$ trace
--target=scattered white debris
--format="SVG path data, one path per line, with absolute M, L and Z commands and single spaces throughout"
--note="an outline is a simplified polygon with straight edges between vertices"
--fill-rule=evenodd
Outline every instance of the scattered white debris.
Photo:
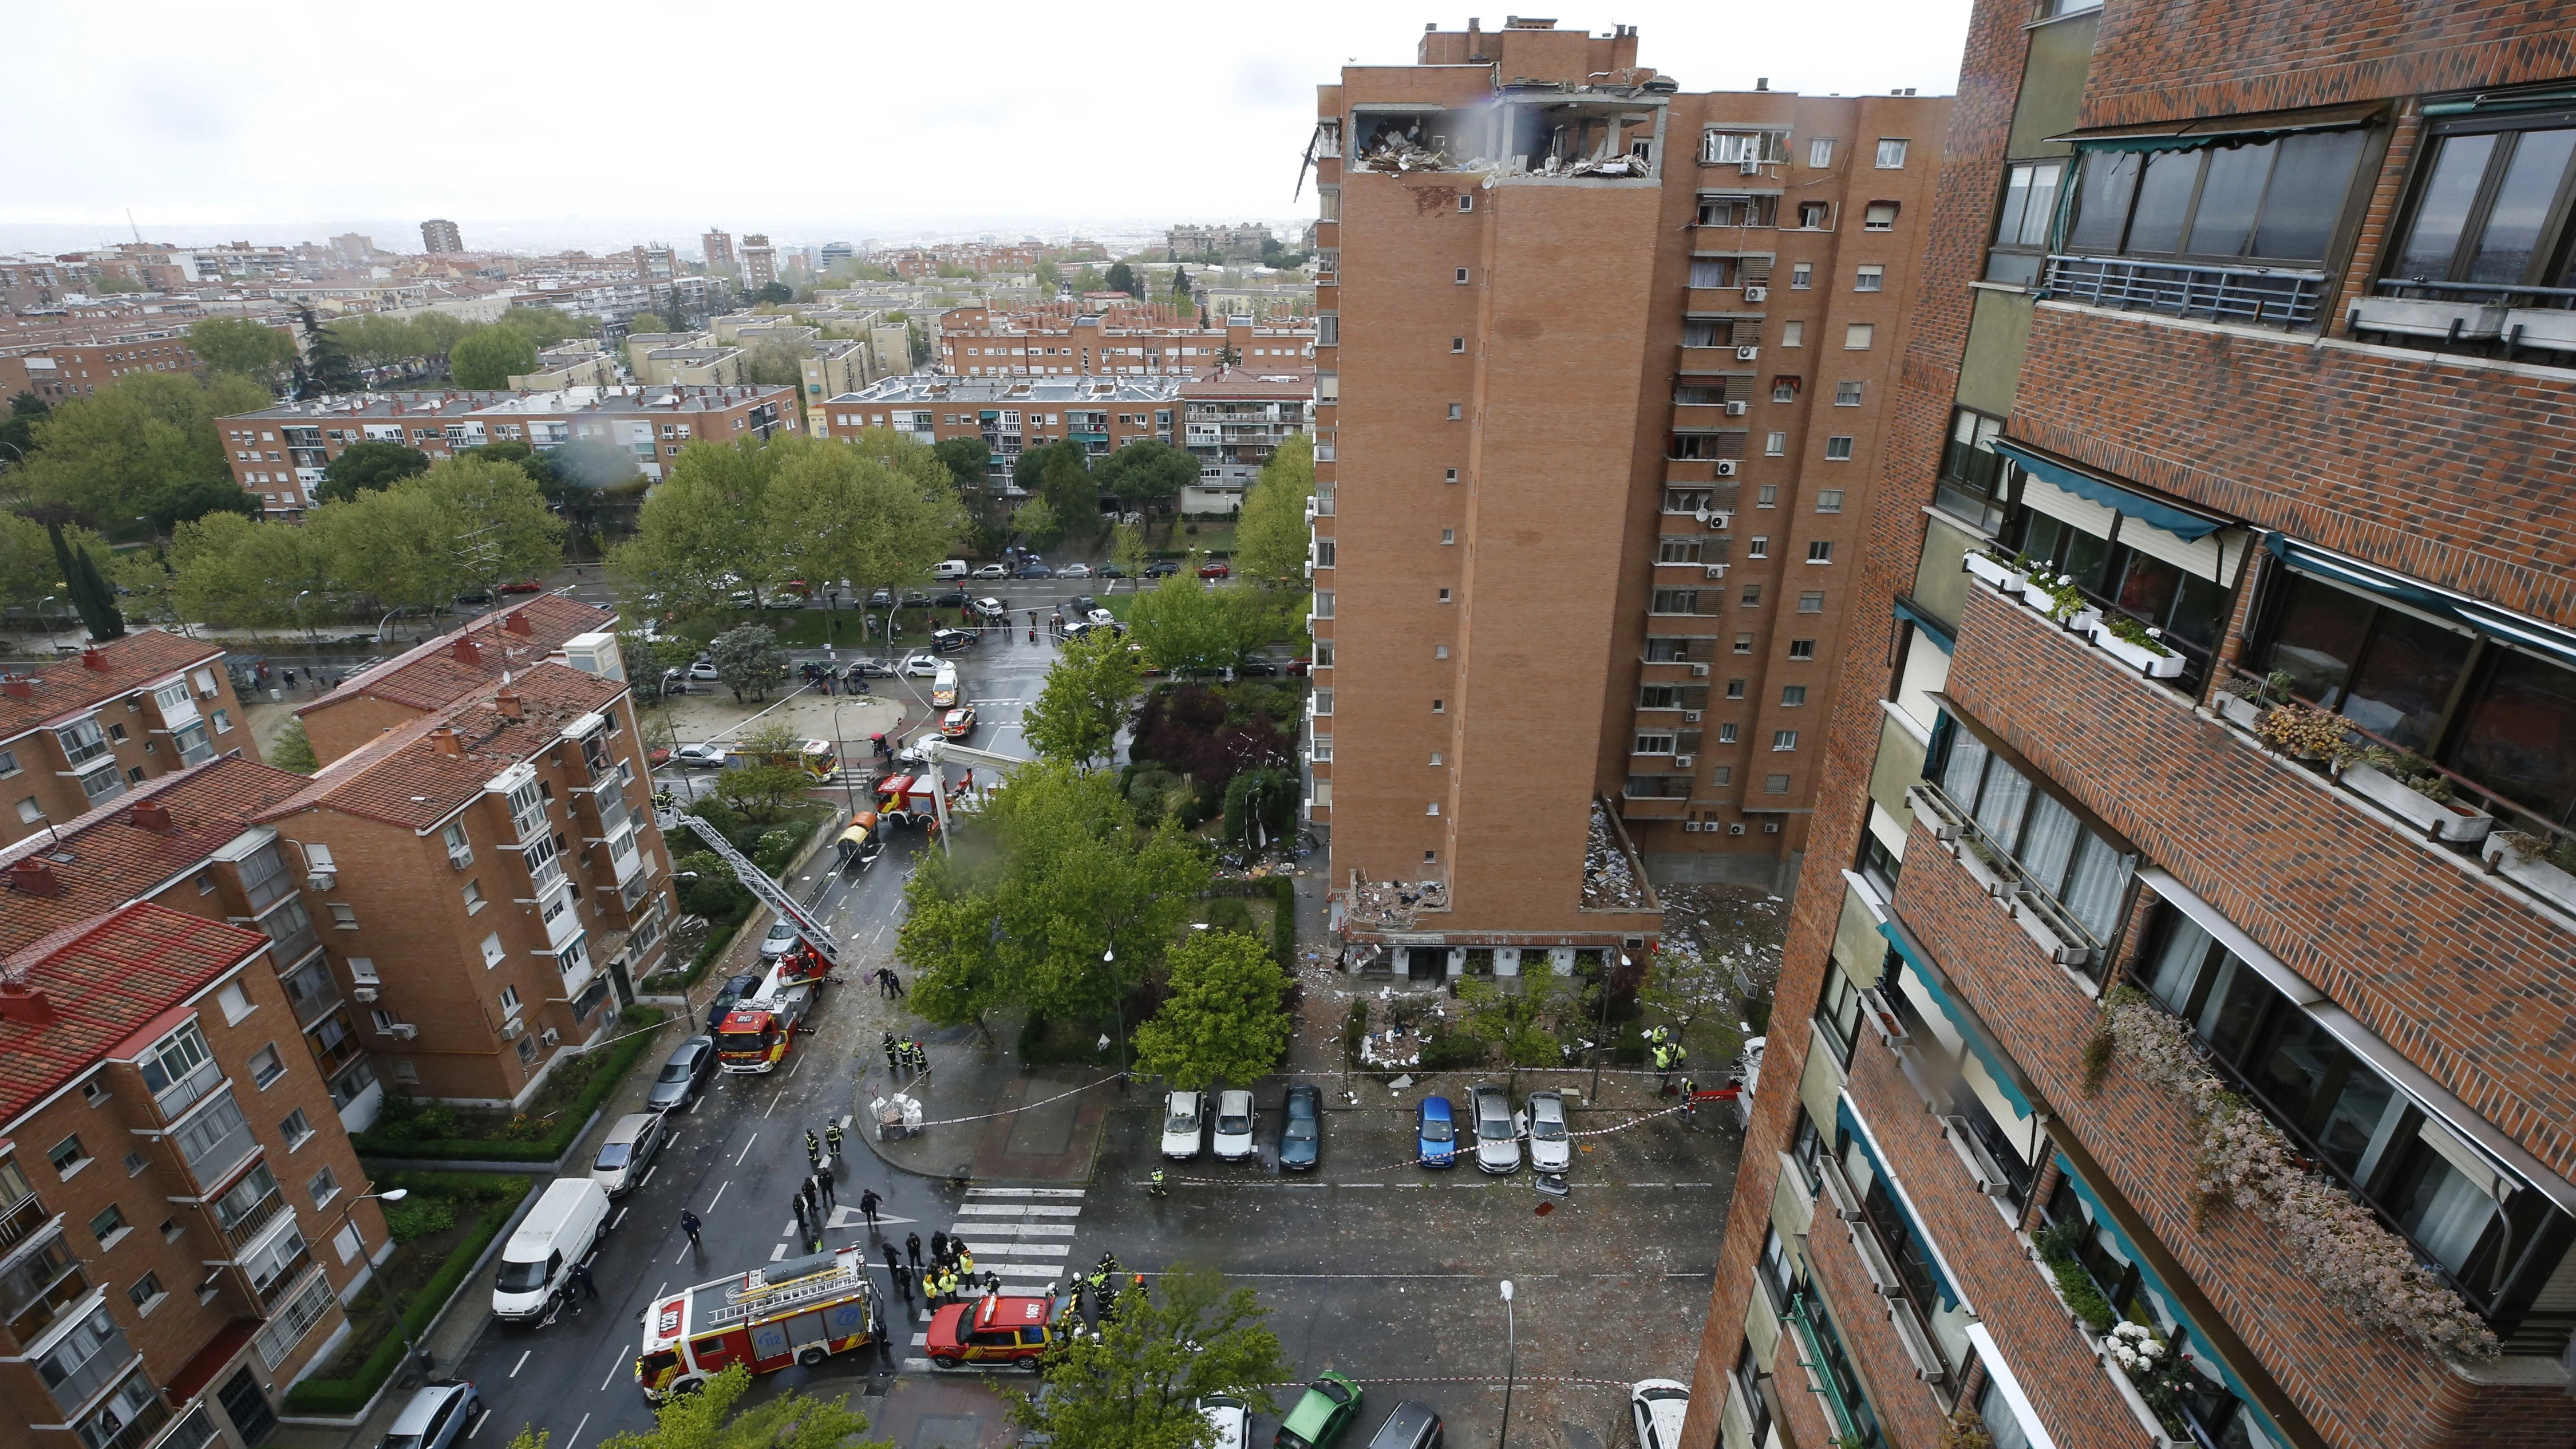
M 1607 810 L 1597 799 L 1593 804 L 1587 843 L 1582 906 L 1597 909 L 1647 909 L 1651 900 L 1627 851 L 1614 833 Z
M 1410 1074 L 1406 1074 L 1393 1079 L 1389 1084 L 1391 1091 L 1401 1092 L 1411 1086 L 1414 1080 Z

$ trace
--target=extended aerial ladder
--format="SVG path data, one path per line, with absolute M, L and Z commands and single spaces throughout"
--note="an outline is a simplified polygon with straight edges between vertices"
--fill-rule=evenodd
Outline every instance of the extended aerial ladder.
M 953 849 L 950 843 L 950 826 L 943 763 L 952 758 L 966 763 L 986 765 L 999 773 L 1033 762 L 1025 758 L 1006 755 L 962 745 L 943 737 L 934 735 L 920 741 L 918 748 L 925 763 L 938 778 L 942 787 L 933 791 L 938 824 L 938 833 L 943 849 Z
M 690 830 L 731 869 L 746 890 L 796 928 L 805 941 L 837 971 L 843 964 L 838 944 L 818 918 L 796 903 L 778 883 L 740 852 L 710 822 L 693 814 L 679 813 L 676 822 Z

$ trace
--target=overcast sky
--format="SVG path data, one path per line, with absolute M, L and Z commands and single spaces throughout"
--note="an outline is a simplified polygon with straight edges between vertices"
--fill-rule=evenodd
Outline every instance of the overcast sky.
M 1139 229 L 1172 220 L 1285 219 L 1309 214 L 1312 193 L 1291 201 L 1318 85 L 1345 63 L 1409 64 L 1425 21 L 1457 29 L 1467 14 L 1381 3 L 833 6 L 739 9 L 656 1 L 415 5 L 238 3 L 213 21 L 200 4 L 131 0 L 117 5 L 18 5 L 6 21 L 13 114 L 42 119 L 0 182 L 0 249 L 67 249 L 124 240 L 129 206 L 147 239 L 294 241 L 360 229 L 389 250 L 418 251 L 420 218 L 454 218 L 471 246 L 603 248 L 662 238 L 692 255 L 706 225 L 798 242 L 941 233 Z M 1820 93 L 1954 90 L 1968 0 L 1836 0 L 1796 5 L 1619 0 L 1592 9 L 1554 10 L 1564 28 L 1640 25 L 1642 59 L 1694 90 L 1772 87 Z

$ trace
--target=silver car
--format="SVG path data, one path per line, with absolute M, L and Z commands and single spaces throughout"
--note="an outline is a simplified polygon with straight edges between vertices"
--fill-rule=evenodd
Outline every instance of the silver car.
M 1561 1093 L 1551 1089 L 1533 1093 L 1527 1100 L 1525 1115 L 1531 1165 L 1534 1171 L 1549 1174 L 1563 1174 L 1570 1165 L 1571 1144 Z
M 1519 1138 L 1508 1092 L 1503 1087 L 1481 1084 L 1472 1091 L 1472 1114 L 1476 1145 L 1476 1164 L 1481 1171 L 1497 1175 L 1514 1174 L 1521 1165 Z
M 468 1431 L 482 1406 L 475 1384 L 466 1382 L 427 1386 L 416 1391 L 397 1416 L 381 1443 L 381 1449 L 446 1449 Z
M 599 1148 L 590 1176 L 612 1197 L 622 1196 L 639 1185 L 651 1161 L 661 1147 L 665 1131 L 665 1118 L 659 1113 L 634 1113 L 616 1120 Z

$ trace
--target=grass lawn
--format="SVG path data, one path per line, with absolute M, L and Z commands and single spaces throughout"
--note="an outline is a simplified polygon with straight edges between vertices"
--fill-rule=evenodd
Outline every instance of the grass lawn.
M 377 1270 L 379 1282 L 365 1287 L 359 1296 L 344 1306 L 352 1328 L 335 1361 L 317 1371 L 315 1376 L 326 1379 L 351 1378 L 375 1352 L 379 1344 L 395 1331 L 394 1317 L 383 1288 L 387 1285 L 407 1309 L 456 1248 L 467 1239 L 488 1212 L 507 1212 L 513 1204 L 487 1205 L 460 1201 L 454 1226 L 399 1245 Z

